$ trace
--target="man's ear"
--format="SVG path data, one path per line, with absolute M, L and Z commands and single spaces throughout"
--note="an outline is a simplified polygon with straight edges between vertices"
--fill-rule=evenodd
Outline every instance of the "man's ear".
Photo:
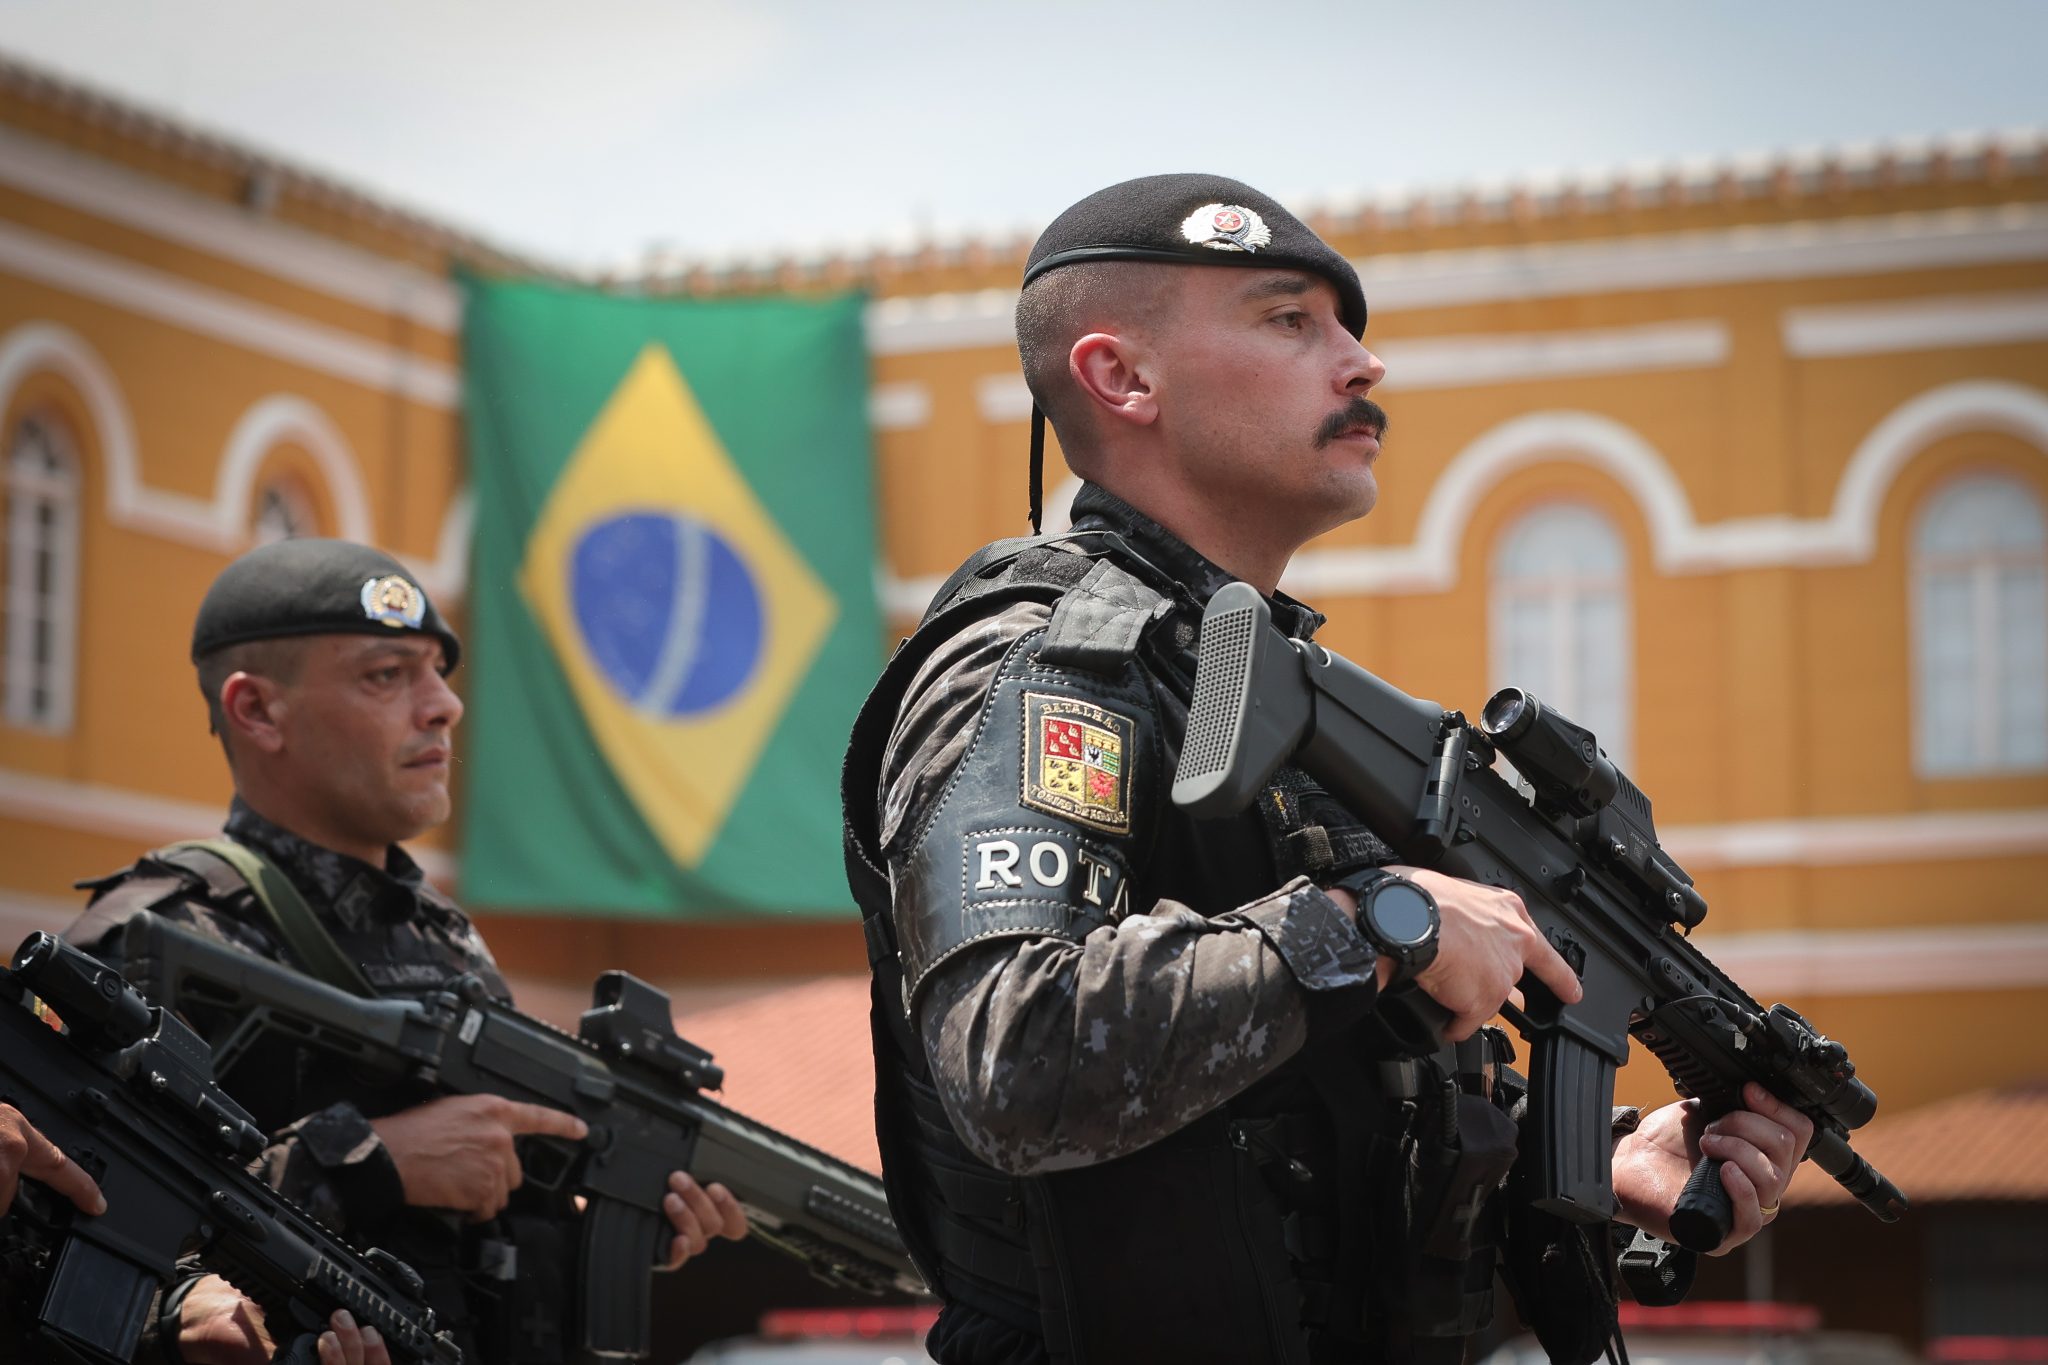
M 1069 353 L 1069 367 L 1072 378 L 1102 416 L 1142 426 L 1154 422 L 1159 412 L 1143 348 L 1130 338 L 1104 333 L 1090 333 L 1077 340 Z
M 237 742 L 267 753 L 279 752 L 284 744 L 282 724 L 287 706 L 283 691 L 275 681 L 238 670 L 222 683 L 220 699 L 224 725 Z

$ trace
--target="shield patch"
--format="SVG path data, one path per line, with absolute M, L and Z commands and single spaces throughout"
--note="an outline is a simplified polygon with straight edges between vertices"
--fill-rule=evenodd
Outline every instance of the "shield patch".
M 1021 804 L 1107 833 L 1124 834 L 1130 832 L 1130 768 L 1136 728 L 1132 718 L 1078 699 L 1026 692 L 1025 703 Z

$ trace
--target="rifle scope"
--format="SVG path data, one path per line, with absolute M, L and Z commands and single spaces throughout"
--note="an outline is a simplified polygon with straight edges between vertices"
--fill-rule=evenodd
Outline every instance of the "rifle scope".
M 1623 784 L 1618 770 L 1600 749 L 1594 734 L 1543 705 L 1533 694 L 1514 687 L 1497 691 L 1484 705 L 1480 727 L 1529 781 L 1543 803 L 1582 818 L 1591 816 L 1612 801 Z
M 148 1036 L 152 1027 L 149 1006 L 117 972 L 46 932 L 36 931 L 23 940 L 12 961 L 12 970 L 52 1007 L 70 1031 L 97 1046 L 118 1052 Z

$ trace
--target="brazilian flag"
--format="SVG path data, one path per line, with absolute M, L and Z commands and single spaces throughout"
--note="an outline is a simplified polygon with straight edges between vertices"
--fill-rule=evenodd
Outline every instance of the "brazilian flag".
M 767 913 L 838 914 L 845 906 L 837 790 L 838 764 L 862 694 L 881 666 L 861 298 L 686 300 L 617 296 L 545 284 L 465 279 L 465 411 L 476 507 L 469 715 L 459 745 L 465 770 L 461 893 L 477 907 L 701 918 Z

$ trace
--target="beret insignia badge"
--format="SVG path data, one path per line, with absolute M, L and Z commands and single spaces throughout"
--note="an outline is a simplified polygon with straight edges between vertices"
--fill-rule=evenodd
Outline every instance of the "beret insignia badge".
M 1127 834 L 1131 827 L 1131 766 L 1136 735 L 1135 721 L 1123 714 L 1078 700 L 1028 691 L 1025 695 L 1025 725 L 1021 804 L 1109 834 Z
M 395 574 L 367 580 L 361 589 L 360 601 L 365 617 L 396 629 L 420 629 L 426 610 L 426 597 L 418 587 L 404 577 Z
M 1195 209 L 1183 222 L 1179 231 L 1188 243 L 1222 251 L 1254 252 L 1272 242 L 1272 232 L 1257 212 L 1238 205 L 1208 204 Z

